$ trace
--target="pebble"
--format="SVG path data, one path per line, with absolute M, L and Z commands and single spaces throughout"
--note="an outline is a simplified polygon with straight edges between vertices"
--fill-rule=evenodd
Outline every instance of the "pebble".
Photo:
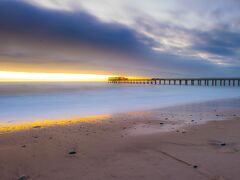
M 17 179 L 20 180 L 25 180 L 29 179 L 29 177 L 24 175 L 22 175 L 22 176 Z
M 72 155 L 73 155 L 77 153 L 78 152 L 71 150 L 73 151 L 71 151 L 67 154 Z
M 161 125 L 165 124 L 161 122 L 160 125 Z
M 35 126 L 32 128 L 41 128 L 41 126 Z
M 199 167 L 196 165 L 193 166 L 194 170 L 195 169 Z

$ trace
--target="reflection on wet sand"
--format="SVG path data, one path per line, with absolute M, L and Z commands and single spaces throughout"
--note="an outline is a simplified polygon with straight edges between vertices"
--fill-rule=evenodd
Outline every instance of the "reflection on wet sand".
M 0 123 L 0 132 L 7 132 L 21 130 L 32 128 L 37 128 L 50 126 L 57 125 L 62 125 L 74 123 L 85 122 L 94 122 L 106 119 L 111 117 L 108 115 L 98 115 L 96 116 L 92 116 L 77 118 L 69 119 L 51 120 L 40 120 L 31 122 L 13 123 Z

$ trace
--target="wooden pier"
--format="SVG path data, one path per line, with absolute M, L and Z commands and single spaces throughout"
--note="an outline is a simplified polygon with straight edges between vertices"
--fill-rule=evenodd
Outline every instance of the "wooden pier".
M 111 77 L 108 79 L 108 83 L 121 84 L 144 84 L 163 85 L 182 85 L 189 86 L 187 85 L 194 86 L 240 86 L 240 78 L 182 78 L 184 79 L 175 78 L 171 79 L 167 78 L 153 78 L 137 79 L 121 77 Z

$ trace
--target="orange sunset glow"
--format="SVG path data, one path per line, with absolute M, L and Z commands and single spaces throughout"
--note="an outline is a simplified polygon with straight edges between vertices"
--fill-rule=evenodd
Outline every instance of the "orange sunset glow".
M 67 73 L 57 73 L 37 72 L 22 72 L 4 71 L 0 71 L 0 82 L 105 82 L 107 81 L 109 77 L 113 77 L 117 75 L 109 75 L 91 74 L 87 74 Z M 127 78 L 132 79 L 130 78 L 137 79 L 144 79 L 148 77 L 127 76 Z
M 106 75 L 88 74 L 82 74 L 62 73 L 51 73 L 27 72 L 18 72 L 4 71 L 0 71 L 0 82 L 4 82 L 9 81 L 13 82 L 20 81 L 64 81 L 74 82 L 79 81 L 88 81 L 86 82 L 93 81 L 99 81 L 99 82 L 103 81 L 107 81 L 108 77 L 110 77 L 110 75 Z

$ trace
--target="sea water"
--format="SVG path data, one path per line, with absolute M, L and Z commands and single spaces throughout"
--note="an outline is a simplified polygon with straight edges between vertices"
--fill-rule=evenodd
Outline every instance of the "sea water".
M 98 115 L 109 115 L 117 113 L 145 110 L 198 102 L 213 100 L 235 98 L 240 98 L 240 87 L 198 86 L 149 85 L 123 84 L 109 84 L 104 82 L 102 83 L 0 83 L 0 123 L 12 123 L 25 121 L 46 120 L 44 119 L 52 120 L 68 118 L 74 118 Z

